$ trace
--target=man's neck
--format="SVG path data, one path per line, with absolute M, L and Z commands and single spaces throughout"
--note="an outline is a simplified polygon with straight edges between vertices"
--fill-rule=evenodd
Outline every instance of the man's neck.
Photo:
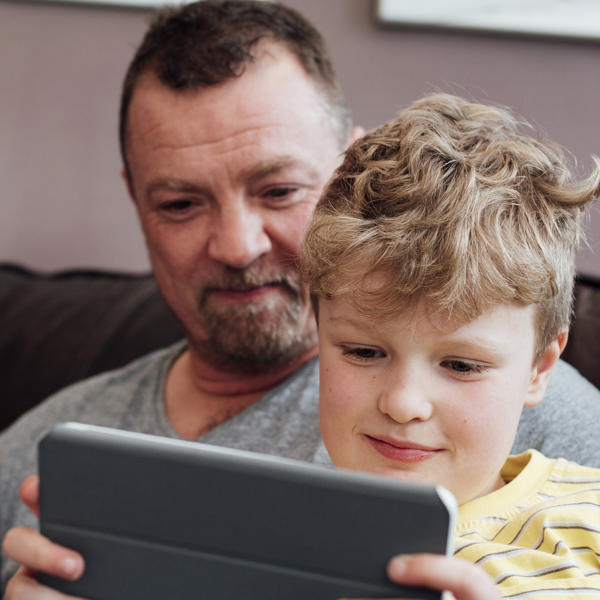
M 318 354 L 316 346 L 281 367 L 255 374 L 234 374 L 218 370 L 205 362 L 190 349 L 186 350 L 175 362 L 168 373 L 165 391 L 165 404 L 167 417 L 173 427 L 180 436 L 190 439 L 195 439 L 243 411 L 298 370 L 307 362 Z

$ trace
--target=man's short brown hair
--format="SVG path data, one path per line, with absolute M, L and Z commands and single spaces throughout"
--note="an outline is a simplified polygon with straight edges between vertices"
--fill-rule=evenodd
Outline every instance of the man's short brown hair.
M 571 311 L 575 253 L 579 238 L 582 207 L 600 193 L 600 160 L 589 180 L 574 182 L 561 150 L 552 143 L 543 143 L 522 132 L 526 124 L 518 121 L 506 110 L 468 102 L 452 95 L 438 94 L 419 100 L 391 121 L 361 138 L 347 150 L 343 164 L 338 168 L 319 201 L 303 249 L 303 273 L 316 299 L 347 295 L 353 298 L 358 308 L 376 316 L 391 316 L 408 303 L 424 297 L 434 309 L 460 322 L 471 321 L 498 303 L 536 304 L 536 358 L 556 335 L 568 328 Z M 374 273 L 382 277 L 368 279 Z M 377 286 L 363 284 L 377 281 Z
M 321 93 L 325 110 L 342 149 L 346 145 L 351 126 L 350 116 L 323 38 L 316 28 L 295 10 L 276 3 L 257 0 L 205 0 L 173 8 L 166 8 L 157 12 L 130 64 L 122 88 L 120 111 L 119 138 L 123 163 L 129 175 L 126 151 L 127 119 L 129 106 L 138 80 L 144 74 L 151 72 L 168 88 L 180 91 L 193 90 L 214 85 L 242 75 L 247 65 L 255 60 L 255 51 L 260 42 L 269 41 L 280 43 L 293 53 Z

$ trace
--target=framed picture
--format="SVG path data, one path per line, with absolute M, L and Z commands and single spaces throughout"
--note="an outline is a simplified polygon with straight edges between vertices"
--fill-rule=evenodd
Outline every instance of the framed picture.
M 40 3 L 45 3 L 50 4 L 54 3 L 67 4 L 74 4 L 102 6 L 104 5 L 109 6 L 131 7 L 146 8 L 155 8 L 171 4 L 180 4 L 192 1 L 190 0 L 36 0 Z
M 45 3 L 50 4 L 54 3 L 65 4 L 74 4 L 87 5 L 104 6 L 133 7 L 151 9 L 174 4 L 176 5 L 185 4 L 195 0 L 34 0 L 40 3 Z
M 486 31 L 499 33 L 550 36 L 600 41 L 600 1 L 596 0 L 451 0 L 417 0 L 375 0 L 376 19 L 382 24 L 442 28 L 458 30 Z

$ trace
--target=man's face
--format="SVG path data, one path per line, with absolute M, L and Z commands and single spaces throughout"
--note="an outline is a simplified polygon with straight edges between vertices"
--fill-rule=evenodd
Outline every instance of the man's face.
M 397 317 L 383 321 L 361 316 L 349 301 L 342 299 L 319 301 L 320 393 L 320 411 L 323 440 L 336 466 L 372 472 L 401 479 L 444 486 L 451 490 L 460 504 L 501 487 L 500 470 L 511 448 L 523 405 L 538 403 L 544 391 L 539 386 L 541 371 L 553 364 L 554 355 L 545 354 L 537 367 L 532 367 L 534 344 L 533 308 L 502 304 L 473 321 L 453 329 L 431 314 L 424 302 Z
M 322 107 L 322 99 L 296 59 L 280 45 L 268 44 L 240 78 L 204 89 L 178 92 L 166 88 L 152 74 L 142 76 L 135 90 L 128 114 L 127 152 L 131 175 L 130 188 L 143 228 L 155 276 L 165 298 L 182 323 L 192 348 L 206 361 L 216 367 L 235 372 L 261 370 L 283 364 L 315 347 L 316 337 L 307 291 L 300 282 L 296 261 L 303 234 L 323 186 L 339 161 L 341 149 Z

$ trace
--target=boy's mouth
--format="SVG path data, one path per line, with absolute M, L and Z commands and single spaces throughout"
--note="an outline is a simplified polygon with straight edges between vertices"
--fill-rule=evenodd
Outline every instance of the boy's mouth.
M 386 458 L 396 461 L 406 463 L 418 463 L 434 457 L 443 450 L 426 446 L 408 441 L 395 439 L 384 436 L 375 436 L 365 435 L 366 439 L 377 452 Z

